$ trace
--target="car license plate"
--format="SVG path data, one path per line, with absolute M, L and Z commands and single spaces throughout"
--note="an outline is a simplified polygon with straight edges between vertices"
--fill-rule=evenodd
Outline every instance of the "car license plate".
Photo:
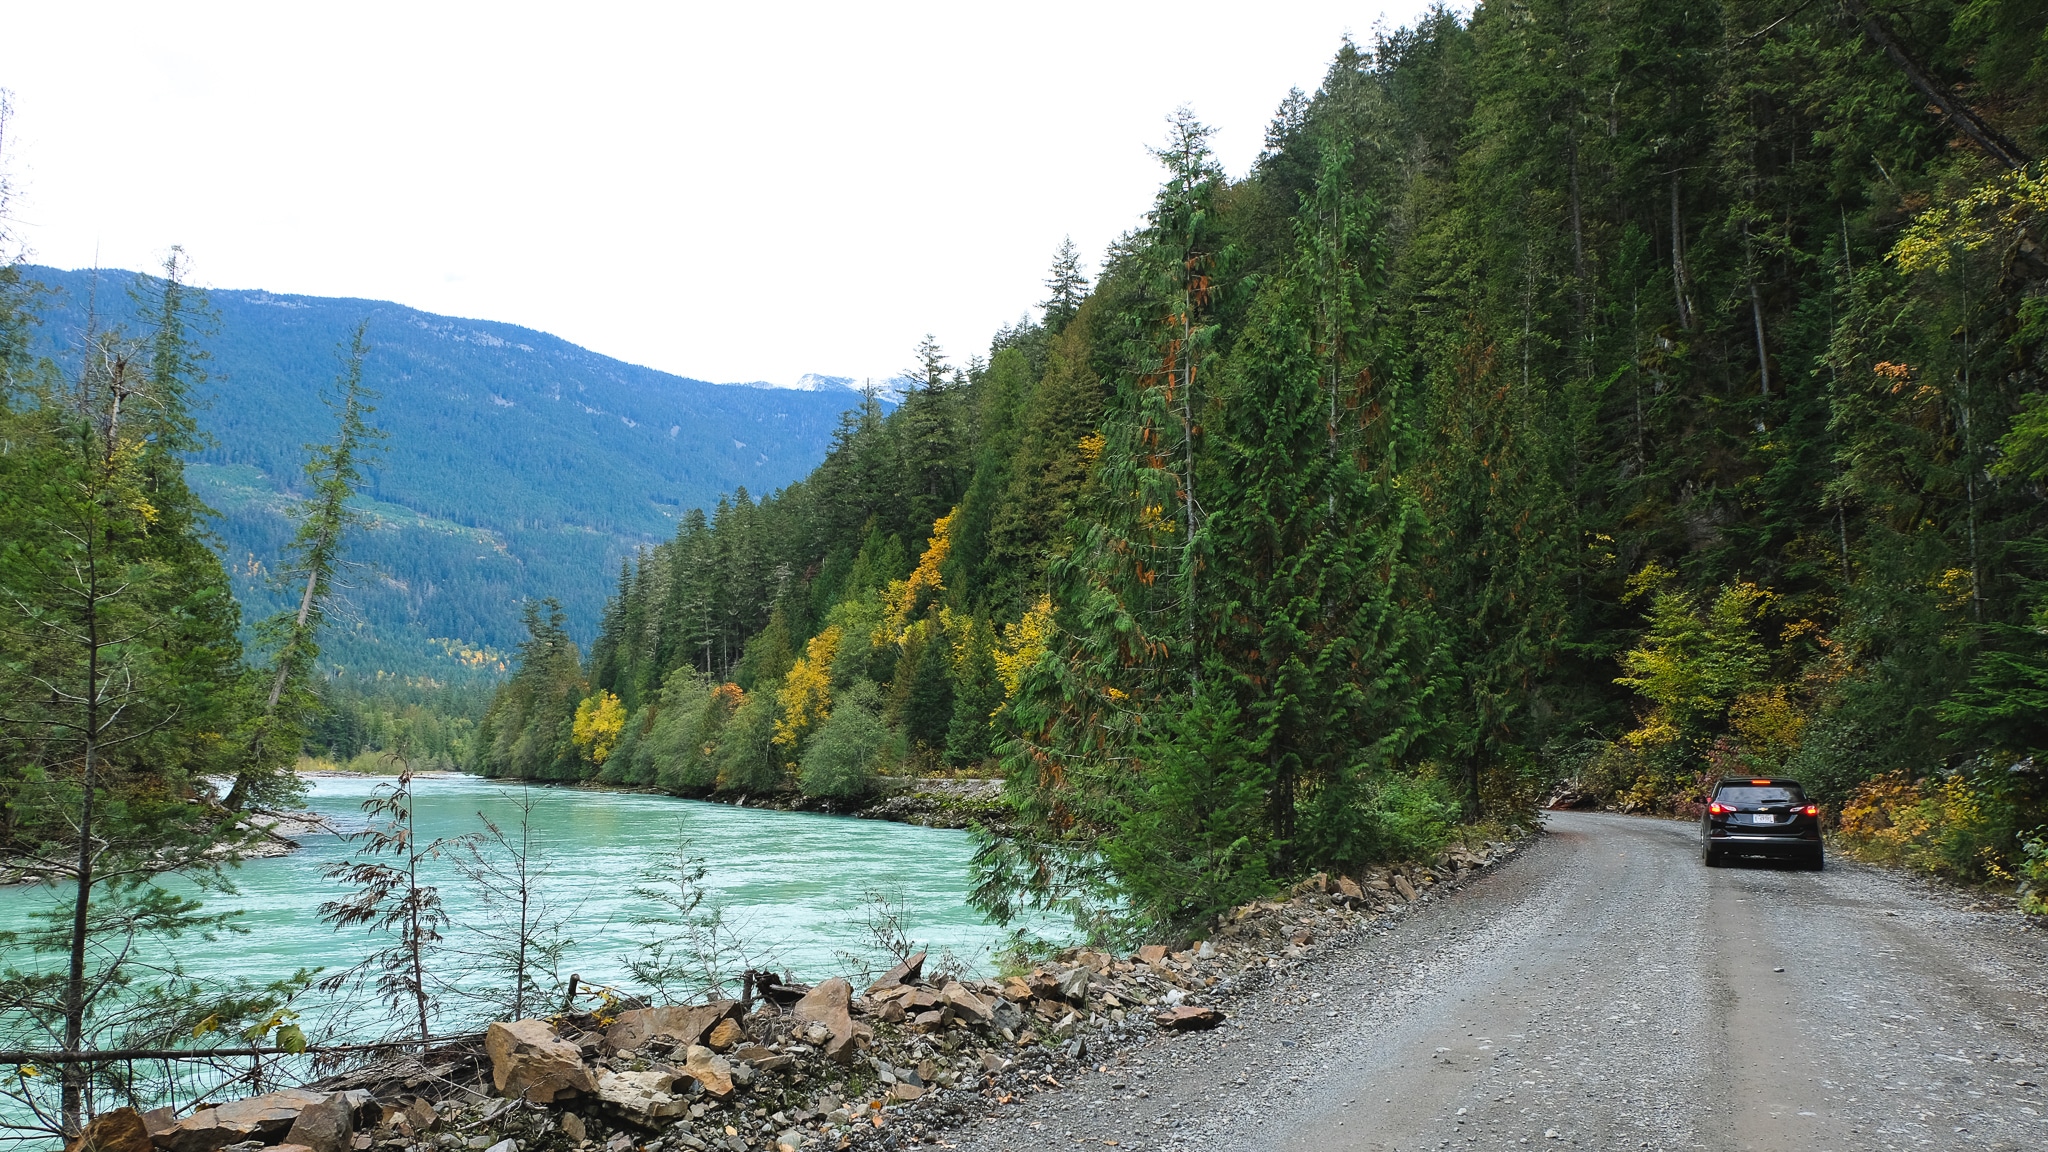
M 1775 816 L 1767 813 L 1751 814 L 1749 819 L 1752 824 L 1774 824 L 1776 821 Z

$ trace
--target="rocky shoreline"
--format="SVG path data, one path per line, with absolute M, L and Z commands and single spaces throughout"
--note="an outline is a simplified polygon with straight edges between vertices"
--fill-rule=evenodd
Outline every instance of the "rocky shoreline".
M 1075 949 L 1027 972 L 976 981 L 925 973 L 917 955 L 858 992 L 841 977 L 807 987 L 767 973 L 750 973 L 743 999 L 690 1006 L 620 1007 L 494 1024 L 483 1038 L 365 1067 L 282 1093 L 202 1109 L 191 1114 L 115 1112 L 96 1120 L 96 1147 L 114 1152 L 409 1152 L 814 1152 L 819 1149 L 897 1149 L 940 1140 L 945 1132 L 1039 1093 L 1059 1091 L 1075 1074 L 1123 1068 L 1136 1049 L 1230 1024 L 1241 999 L 1299 971 L 1300 963 L 1425 904 L 1512 856 L 1518 844 L 1491 842 L 1448 849 L 1432 862 L 1373 870 L 1356 877 L 1314 875 L 1284 898 L 1243 906 L 1225 918 L 1212 937 L 1176 951 L 1153 945 L 1126 957 Z M 1130 1066 L 1137 1095 L 1145 1095 L 1143 1067 Z

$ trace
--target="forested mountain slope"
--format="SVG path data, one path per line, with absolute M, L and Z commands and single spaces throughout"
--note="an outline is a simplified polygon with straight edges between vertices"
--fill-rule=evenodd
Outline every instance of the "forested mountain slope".
M 267 576 L 291 530 L 284 514 L 302 480 L 303 445 L 326 435 L 332 420 L 319 399 L 339 371 L 337 350 L 357 323 L 368 320 L 365 382 L 382 394 L 374 422 L 389 433 L 360 503 L 375 519 L 351 540 L 349 557 L 372 567 L 349 576 L 344 605 L 326 638 L 323 663 L 362 672 L 453 674 L 488 664 L 518 642 L 521 599 L 546 594 L 558 598 L 576 635 L 590 635 L 620 559 L 673 534 L 681 516 L 744 489 L 762 495 L 800 477 L 821 459 L 842 411 L 860 400 L 843 387 L 799 391 L 709 384 L 610 359 L 543 333 L 507 324 L 442 317 L 386 302 L 219 290 L 207 294 L 215 320 L 199 339 L 208 380 L 197 389 L 199 427 L 210 439 L 186 473 L 195 491 L 223 515 L 216 527 L 247 619 L 265 616 L 276 606 Z M 103 325 L 135 326 L 132 273 L 67 271 L 26 265 L 20 274 L 52 289 L 39 298 L 38 345 L 63 359 L 78 346 L 92 307 Z
M 1072 911 L 1101 931 L 1178 932 L 1292 874 L 1415 851 L 1459 816 L 1517 818 L 1558 778 L 1623 807 L 1688 812 L 1714 774 L 1799 774 L 1851 843 L 1929 868 L 1986 878 L 2034 868 L 2047 883 L 2048 715 L 2048 400 L 2048 176 L 2048 8 L 2024 1 L 1602 4 L 1516 0 L 1342 46 L 1319 91 L 1285 98 L 1254 171 L 1227 179 L 1188 112 L 1159 151 L 1165 180 L 1141 226 L 1113 247 L 1093 288 L 1062 258 L 1042 322 L 998 334 L 986 363 L 948 372 L 936 359 L 894 414 L 867 413 L 810 478 L 762 506 L 686 529 L 626 574 L 586 661 L 544 612 L 478 736 L 480 762 L 493 774 L 654 782 L 678 791 L 855 793 L 877 766 L 1001 765 L 1014 818 L 980 855 L 978 900 L 1000 914 L 1027 900 Z

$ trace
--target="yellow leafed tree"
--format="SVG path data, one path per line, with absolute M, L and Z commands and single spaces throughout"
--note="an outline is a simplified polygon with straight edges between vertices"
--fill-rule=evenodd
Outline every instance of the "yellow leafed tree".
M 950 532 L 958 513 L 958 507 L 936 521 L 927 547 L 916 568 L 906 580 L 891 581 L 883 594 L 886 611 L 884 622 L 872 638 L 875 645 L 891 642 L 901 644 L 906 637 L 912 619 L 929 596 L 944 589 L 940 569 L 950 552 Z
M 1004 625 L 1002 640 L 997 646 L 994 658 L 1004 688 L 1006 700 L 1014 698 L 1022 673 L 1038 660 L 1047 648 L 1053 633 L 1053 611 L 1050 596 L 1041 596 L 1019 621 Z
M 572 730 L 572 740 L 584 750 L 593 764 L 604 764 L 625 728 L 626 713 L 620 698 L 609 691 L 601 691 L 580 701 L 575 714 Z
M 842 635 L 842 629 L 836 625 L 827 628 L 808 642 L 804 656 L 799 658 L 785 678 L 777 696 L 779 712 L 772 741 L 776 746 L 795 749 L 807 731 L 826 720 L 831 706 L 831 669 Z

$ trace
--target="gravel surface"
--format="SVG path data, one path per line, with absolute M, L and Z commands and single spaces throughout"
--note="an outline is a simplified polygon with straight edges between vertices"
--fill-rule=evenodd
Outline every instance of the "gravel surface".
M 1231 1023 L 1205 1035 L 1164 1038 L 942 1137 L 945 1146 L 985 1152 L 1089 1146 L 1168 1150 L 1413 1150 L 1454 1148 L 1761 1149 L 2048 1148 L 2048 938 L 2012 913 L 1975 910 L 1969 898 L 1892 874 L 1832 860 L 1826 873 L 1701 866 L 1694 825 L 1585 813 L 1549 813 L 1547 833 L 1500 870 L 1283 971 L 1265 988 L 1227 1002 Z

